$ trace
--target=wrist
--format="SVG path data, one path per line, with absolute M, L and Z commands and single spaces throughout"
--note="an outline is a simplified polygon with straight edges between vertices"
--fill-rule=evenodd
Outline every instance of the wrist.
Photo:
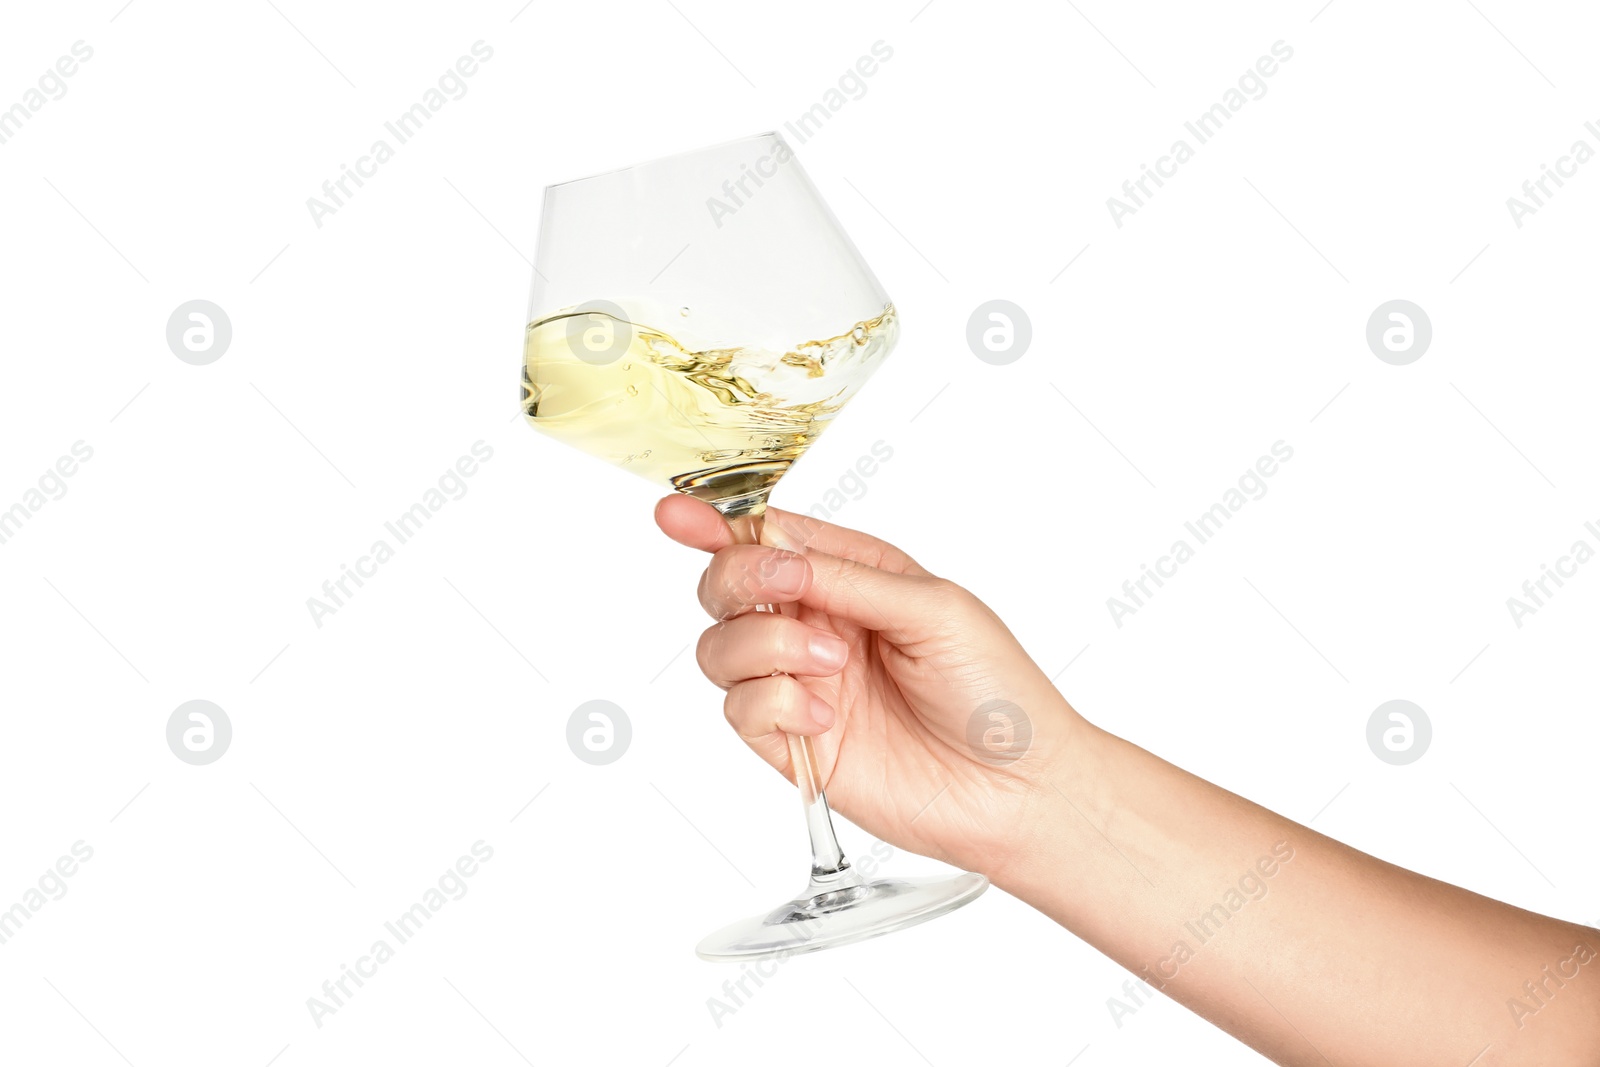
M 1099 761 L 1096 754 L 1110 737 L 1083 717 L 1052 687 L 1039 712 L 1029 716 L 1035 733 L 1028 751 L 1011 768 L 1009 786 L 1017 791 L 1012 817 L 1007 820 L 975 869 L 1000 888 L 1025 900 L 1024 887 L 1037 884 L 1069 862 L 1071 846 L 1062 833 L 1064 816 L 1071 816 L 1074 795 L 1080 795 L 1089 783 L 1090 771 Z

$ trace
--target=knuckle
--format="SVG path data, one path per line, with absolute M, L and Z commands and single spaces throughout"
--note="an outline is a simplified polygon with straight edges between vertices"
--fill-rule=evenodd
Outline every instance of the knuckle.
M 755 706 L 746 693 L 742 692 L 750 683 L 745 683 L 730 692 L 729 697 L 725 704 L 725 716 L 726 720 L 737 736 L 747 743 L 754 743 L 764 731 L 752 718 L 752 710 Z
M 808 693 L 798 680 L 785 676 L 776 680 L 780 683 L 776 703 L 782 718 L 788 722 L 799 722 L 809 703 Z
M 747 554 L 736 550 L 746 546 L 736 546 L 719 552 L 713 557 L 709 587 L 712 592 L 711 603 L 714 613 L 722 617 L 729 617 L 741 611 L 752 601 L 754 592 L 759 583 L 759 575 L 752 567 Z
M 930 598 L 935 602 L 952 610 L 963 611 L 969 610 L 977 603 L 977 598 L 963 586 L 947 578 L 932 576 L 925 581 Z
M 774 732 L 782 731 L 785 723 L 792 721 L 796 704 L 793 693 L 797 686 L 793 679 L 781 675 L 759 680 L 757 687 L 759 694 L 759 705 L 751 709 L 750 720 L 759 722 L 764 730 Z
M 744 546 L 745 550 L 739 555 L 731 576 L 732 586 L 741 603 L 749 603 L 758 599 L 765 584 L 775 577 L 778 571 L 778 558 L 768 551 L 752 546 Z
M 754 679 L 738 683 L 729 689 L 724 701 L 724 717 L 739 735 L 748 740 L 781 728 L 774 714 L 781 706 L 782 693 L 772 684 L 778 679 Z M 774 716 L 769 722 L 764 716 Z
M 724 605 L 723 580 L 719 563 L 714 558 L 701 577 L 698 594 L 701 605 L 713 618 L 723 618 L 726 614 Z
M 808 638 L 797 626 L 789 625 L 789 621 L 782 616 L 774 615 L 772 619 L 768 636 L 764 643 L 770 659 L 778 666 L 791 665 L 805 662 L 809 657 L 807 645 Z
M 742 709 L 744 705 L 744 697 L 743 690 L 746 686 L 742 685 L 728 689 L 723 703 L 724 717 L 729 724 L 738 730 L 742 716 Z
M 701 671 L 709 677 L 712 673 L 712 665 L 713 651 L 721 626 L 720 624 L 707 628 L 700 636 L 696 645 L 696 659 Z

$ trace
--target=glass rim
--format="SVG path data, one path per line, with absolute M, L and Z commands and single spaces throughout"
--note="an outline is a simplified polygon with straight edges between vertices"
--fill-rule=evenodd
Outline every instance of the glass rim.
M 742 137 L 734 138 L 714 144 L 673 153 L 643 161 L 549 184 L 544 187 L 545 193 L 561 188 L 637 170 L 736 145 L 771 139 L 787 146 L 779 131 L 773 129 Z

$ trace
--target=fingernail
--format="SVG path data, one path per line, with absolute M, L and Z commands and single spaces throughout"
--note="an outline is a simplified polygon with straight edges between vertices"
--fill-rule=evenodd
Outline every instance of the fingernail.
M 831 726 L 835 720 L 835 711 L 829 704 L 817 697 L 811 696 L 809 709 L 812 720 L 819 726 L 825 729 Z
M 846 661 L 848 653 L 848 645 L 843 639 L 830 634 L 816 633 L 809 638 L 808 649 L 811 656 L 818 664 L 835 670 L 843 666 Z

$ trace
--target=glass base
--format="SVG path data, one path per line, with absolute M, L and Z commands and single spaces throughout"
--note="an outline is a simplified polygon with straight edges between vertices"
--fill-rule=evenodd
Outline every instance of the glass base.
M 881 936 L 948 913 L 978 897 L 990 884 L 982 874 L 962 873 L 956 876 L 866 880 L 847 868 L 839 872 L 814 876 L 803 894 L 771 912 L 736 922 L 702 939 L 695 952 L 704 960 L 732 961 L 779 957 L 818 951 Z

